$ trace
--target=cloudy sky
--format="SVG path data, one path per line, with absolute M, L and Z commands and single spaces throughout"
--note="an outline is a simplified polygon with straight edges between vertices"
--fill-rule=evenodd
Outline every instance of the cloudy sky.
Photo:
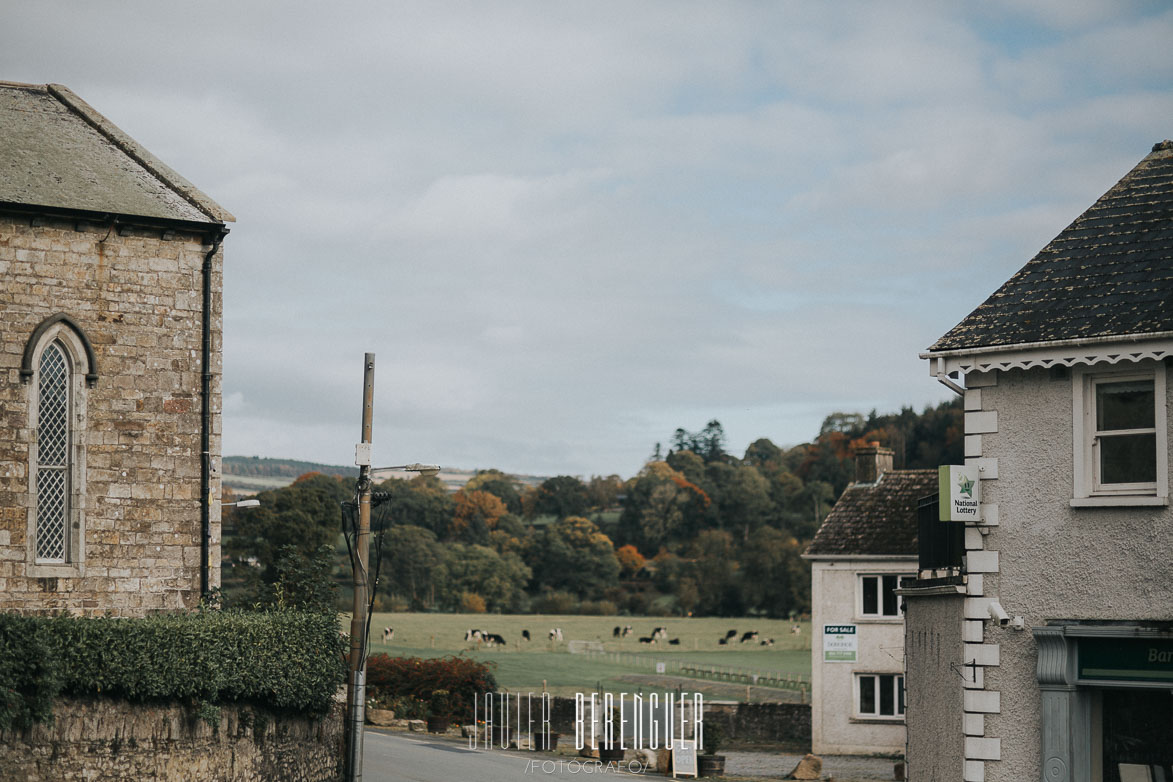
M 1173 137 L 1173 13 L 1167 1 L 1075 0 L 960 2 L 507 1 L 451 2 L 71 2 L 0 0 L 0 80 L 65 84 L 236 215 L 225 264 L 224 452 L 350 464 L 359 435 L 363 353 L 377 353 L 374 440 L 378 464 L 417 461 L 536 474 L 633 474 L 677 426 L 696 431 L 717 417 L 737 455 L 759 436 L 787 446 L 812 439 L 827 413 L 921 407 L 949 398 L 916 355 L 963 317 L 1163 139 Z

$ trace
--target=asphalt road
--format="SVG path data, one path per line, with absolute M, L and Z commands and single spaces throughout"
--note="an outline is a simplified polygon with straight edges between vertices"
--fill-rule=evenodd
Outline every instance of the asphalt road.
M 367 729 L 364 737 L 363 782 L 461 782 L 546 782 L 550 780 L 588 780 L 600 777 L 632 779 L 634 775 L 611 770 L 594 760 L 533 752 L 479 750 L 469 749 L 467 742 L 429 736 L 425 734 L 395 733 Z

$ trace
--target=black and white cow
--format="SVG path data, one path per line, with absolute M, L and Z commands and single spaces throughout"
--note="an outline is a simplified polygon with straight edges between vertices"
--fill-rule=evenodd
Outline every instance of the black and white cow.
M 488 646 L 502 645 L 501 646 L 507 645 L 504 637 L 498 634 L 485 632 L 481 634 L 481 640 Z
M 524 640 L 528 641 L 532 640 L 529 632 L 527 629 L 523 629 L 521 634 Z
M 640 644 L 644 644 L 651 645 L 656 643 L 656 637 L 641 637 L 637 640 Z
M 383 631 L 382 636 L 382 640 L 385 644 L 389 642 L 393 639 L 394 633 L 394 629 L 391 627 L 387 627 Z
M 553 641 L 561 642 L 563 639 L 563 632 L 561 628 L 551 628 L 548 634 L 548 640 Z
M 668 641 L 669 645 L 680 645 L 680 639 L 676 638 L 678 639 L 672 639 Z
M 718 640 L 718 644 L 721 645 L 727 645 L 728 643 L 728 639 L 726 636 L 725 638 L 721 638 Z
M 761 646 L 774 646 L 774 638 L 769 638 L 771 639 L 759 641 Z
M 481 630 L 477 629 L 467 629 L 464 637 L 465 642 L 481 642 L 483 634 Z
M 668 638 L 667 637 L 666 627 L 658 627 L 653 630 L 651 637 L 654 639 L 661 640 Z
M 752 642 L 758 640 L 758 631 L 748 631 L 741 636 L 740 643 Z
M 727 640 L 736 637 L 737 633 L 736 629 L 731 629 L 726 632 L 725 639 Z

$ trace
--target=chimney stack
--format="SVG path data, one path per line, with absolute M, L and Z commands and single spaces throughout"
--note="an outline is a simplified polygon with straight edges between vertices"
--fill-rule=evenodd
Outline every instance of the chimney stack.
M 882 474 L 893 469 L 894 450 L 881 446 L 879 441 L 855 448 L 855 483 L 876 483 Z

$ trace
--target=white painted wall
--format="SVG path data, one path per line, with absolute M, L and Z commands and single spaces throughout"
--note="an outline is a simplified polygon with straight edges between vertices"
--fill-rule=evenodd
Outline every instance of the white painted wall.
M 981 546 L 997 569 L 983 574 L 979 595 L 998 600 L 1010 616 L 1023 616 L 1026 630 L 1018 631 L 984 619 L 980 624 L 981 643 L 999 648 L 997 664 L 983 668 L 983 691 L 997 696 L 1001 708 L 984 716 L 983 736 L 993 757 L 981 758 L 976 745 L 966 778 L 995 782 L 1014 782 L 1041 777 L 1041 698 L 1036 676 L 1037 648 L 1029 628 L 1057 620 L 1173 620 L 1173 579 L 1168 578 L 1173 557 L 1173 509 L 1166 507 L 1073 508 L 1073 393 L 1071 377 L 1054 379 L 1046 369 L 1001 371 L 967 401 L 967 409 L 980 405 L 981 412 L 996 412 L 996 430 L 981 432 L 980 457 L 993 466 L 995 478 L 982 481 L 984 510 L 995 509 L 996 526 L 987 526 L 983 538 L 974 538 L 981 530 L 970 530 L 966 540 Z M 1171 385 L 1167 384 L 1165 404 L 1169 409 Z
M 855 717 L 854 673 L 904 673 L 904 629 L 902 619 L 865 619 L 859 616 L 857 601 L 858 578 L 861 573 L 916 573 L 916 559 L 812 560 L 812 751 L 817 754 L 904 754 L 905 728 L 903 720 L 866 720 Z M 828 624 L 856 624 L 859 652 L 857 663 L 823 663 L 823 626 Z

